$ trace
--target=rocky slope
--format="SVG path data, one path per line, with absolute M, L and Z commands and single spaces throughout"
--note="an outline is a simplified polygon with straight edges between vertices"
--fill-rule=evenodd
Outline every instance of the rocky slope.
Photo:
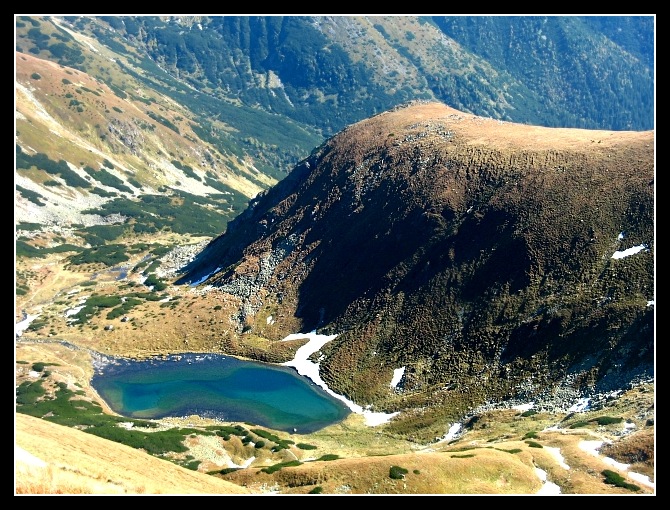
M 259 197 L 196 257 L 178 283 L 201 282 L 233 296 L 241 302 L 234 318 L 238 333 L 279 340 L 298 326 L 304 332 L 316 328 L 340 335 L 321 351 L 321 375 L 331 388 L 361 404 L 389 411 L 415 409 L 397 423 L 398 429 L 426 426 L 485 402 L 512 398 L 535 399 L 552 395 L 559 387 L 575 396 L 594 391 L 611 391 L 654 375 L 654 132 L 623 132 L 546 128 L 508 123 L 466 114 L 439 103 L 414 103 L 352 125 L 315 150 L 286 179 Z M 405 368 L 399 390 L 389 388 L 394 371 Z
M 124 222 L 123 207 L 117 206 L 117 216 L 91 213 L 112 201 L 137 201 L 140 196 L 175 193 L 193 194 L 203 197 L 214 196 L 225 215 L 226 207 L 229 211 L 277 181 L 200 139 L 193 129 L 193 112 L 146 88 L 137 88 L 135 98 L 109 86 L 93 75 L 27 54 L 16 53 L 16 109 L 17 155 L 15 220 L 20 231 L 22 223 L 66 227 Z

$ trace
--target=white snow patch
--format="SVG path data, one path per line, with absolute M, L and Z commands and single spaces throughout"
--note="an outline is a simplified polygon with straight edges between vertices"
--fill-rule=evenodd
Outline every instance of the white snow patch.
M 394 372 L 390 385 L 391 389 L 395 389 L 401 380 L 404 374 L 405 370 L 406 367 L 400 367 L 402 368 L 395 369 Z
M 590 399 L 588 398 L 581 398 L 567 411 L 570 412 L 581 412 L 587 410 L 588 410 L 589 406 Z
M 571 467 L 565 463 L 564 458 L 560 452 L 560 448 L 556 447 L 553 447 L 545 446 L 544 449 L 550 452 L 552 455 L 557 461 L 560 466 L 568 471 Z
M 621 259 L 638 253 L 642 251 L 647 251 L 648 249 L 647 245 L 641 244 L 643 245 L 638 245 L 627 249 L 622 251 L 617 251 L 613 253 L 612 258 L 615 259 Z
M 302 339 L 307 338 L 309 341 L 298 349 L 293 360 L 282 364 L 283 366 L 287 366 L 295 368 L 299 374 L 307 377 L 323 389 L 332 396 L 345 403 L 353 413 L 364 415 L 365 423 L 369 426 L 375 426 L 387 422 L 399 413 L 379 413 L 373 412 L 368 408 L 365 409 L 342 396 L 333 392 L 319 376 L 319 364 L 311 361 L 307 358 L 338 336 L 337 334 L 329 335 L 321 335 L 313 331 L 309 333 L 301 333 L 291 334 L 285 337 L 283 341 Z
M 538 476 L 540 480 L 544 482 L 540 490 L 535 494 L 542 495 L 556 495 L 561 494 L 560 487 L 556 484 L 552 482 L 547 481 L 547 476 L 546 472 L 541 469 L 536 467 L 535 471 Z
M 15 324 L 15 333 L 17 337 L 20 337 L 30 325 L 32 321 L 36 319 L 40 315 L 33 315 L 27 314 L 25 319 Z

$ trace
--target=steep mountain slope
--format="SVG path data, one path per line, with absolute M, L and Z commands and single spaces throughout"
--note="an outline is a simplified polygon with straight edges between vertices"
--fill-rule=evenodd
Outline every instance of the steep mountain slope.
M 63 225 L 95 222 L 93 214 L 81 215 L 86 211 L 116 200 L 136 200 L 139 196 L 171 192 L 218 198 L 215 202 L 220 209 L 238 207 L 261 190 L 273 185 L 275 180 L 238 161 L 234 154 L 223 154 L 210 144 L 197 140 L 189 110 L 147 91 L 145 103 L 117 93 L 89 74 L 29 55 L 16 53 L 16 70 L 17 190 L 16 222 Z M 170 105 L 169 114 L 162 105 L 167 101 Z M 123 214 L 120 205 L 115 211 Z
M 515 124 L 469 115 L 442 104 L 419 102 L 353 124 L 317 149 L 276 186 L 262 194 L 190 263 L 178 283 L 203 283 L 235 297 L 240 303 L 234 318 L 239 332 L 278 341 L 287 333 L 316 329 L 339 335 L 319 353 L 321 376 L 334 391 L 381 411 L 412 410 L 393 422 L 397 430 L 422 429 L 424 434 L 446 418 L 457 418 L 474 406 L 510 398 L 543 399 L 622 389 L 636 380 L 654 377 L 654 132 L 622 132 L 547 128 Z M 405 369 L 399 390 L 389 387 L 395 369 Z
M 124 257 L 120 250 L 143 250 L 148 257 L 158 254 L 139 246 L 155 244 L 157 234 L 174 234 L 172 244 L 217 235 L 221 225 L 236 216 L 257 193 L 272 186 L 328 134 L 409 99 L 438 99 L 460 110 L 494 118 L 537 125 L 618 129 L 649 129 L 654 123 L 654 16 L 574 17 L 503 16 L 499 17 L 333 16 L 22 16 L 15 17 L 16 57 L 16 235 L 18 256 L 38 257 L 56 251 L 68 254 L 68 263 L 91 261 L 112 265 Z M 22 275 L 18 285 L 29 285 Z
M 102 24 L 90 24 L 86 18 L 68 18 L 74 26 L 122 43 L 128 41 L 147 52 L 163 69 L 222 98 L 231 98 L 287 116 L 326 134 L 336 132 L 349 124 L 410 99 L 436 99 L 464 111 L 505 120 L 550 126 L 619 129 L 650 129 L 653 124 L 653 16 L 590 17 L 568 16 L 332 16 L 188 16 L 104 17 Z
M 340 335 L 318 353 L 322 375 L 332 389 L 374 409 L 401 412 L 391 423 L 374 431 L 351 421 L 307 441 L 356 461 L 311 463 L 272 474 L 260 472 L 262 463 L 287 459 L 267 454 L 254 469 L 220 476 L 239 483 L 303 494 L 319 483 L 326 492 L 536 492 L 535 464 L 546 469 L 565 493 L 631 493 L 602 482 L 603 461 L 585 460 L 569 430 L 542 433 L 542 443 L 571 453 L 567 476 L 546 451 L 525 445 L 523 435 L 560 422 L 564 430 L 578 425 L 583 415 L 561 412 L 579 396 L 592 395 L 601 408 L 583 419 L 624 416 L 625 425 L 591 425 L 595 438 L 606 437 L 619 461 L 638 463 L 653 476 L 653 387 L 635 383 L 654 374 L 654 132 L 543 129 L 509 122 L 638 131 L 654 126 L 654 16 L 613 17 L 215 16 L 92 16 L 17 16 L 16 22 L 15 124 L 16 321 L 35 318 L 17 345 L 39 345 L 32 362 L 50 361 L 54 349 L 144 357 L 172 352 L 221 352 L 277 363 L 291 358 L 301 341 L 279 342 L 287 333 L 318 328 Z M 455 445 L 439 445 L 454 455 L 390 456 L 441 437 L 453 422 L 468 419 L 467 432 Z M 71 455 L 60 468 L 65 473 L 85 473 L 111 447 L 73 436 L 72 444 L 87 445 L 87 459 Z M 20 426 L 22 445 L 46 461 L 52 429 Z M 542 417 L 504 410 L 488 416 L 478 406 L 510 398 L 534 402 Z M 321 145 L 325 136 L 408 99 L 439 99 L 458 110 L 431 103 L 399 108 L 351 126 Z M 178 286 L 169 285 L 178 267 L 243 211 L 189 268 Z M 75 371 L 78 388 L 70 387 L 70 375 L 51 384 L 67 384 L 72 393 L 89 392 L 91 361 Z M 143 477 L 122 490 L 169 493 L 178 490 L 165 478 L 151 488 Z M 521 463 L 511 456 L 515 482 L 499 477 L 509 450 L 523 449 Z M 633 386 L 630 408 L 615 408 L 614 390 Z M 413 469 L 406 481 L 388 479 L 388 469 L 394 462 Z M 460 452 L 471 440 L 482 443 L 483 458 Z M 482 484 L 475 487 L 459 474 L 477 466 Z M 120 489 L 83 484 L 70 491 L 90 492 Z M 388 385 L 396 369 L 404 372 L 398 387 Z M 49 480 L 70 481 L 50 467 Z M 132 465 L 157 460 L 131 456 Z M 504 451 L 489 453 L 491 440 Z

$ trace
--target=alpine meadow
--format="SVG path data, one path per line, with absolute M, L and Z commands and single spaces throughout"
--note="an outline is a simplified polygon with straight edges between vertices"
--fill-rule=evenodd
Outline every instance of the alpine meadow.
M 655 15 L 433 15 L 28 15 L 15 15 L 15 423 L 15 494 L 197 495 L 655 495 Z M 345 410 L 323 426 L 267 426 L 255 419 L 235 421 L 231 409 L 203 405 L 221 385 L 197 363 L 216 355 L 290 373 Z M 158 381 L 138 389 L 139 412 L 118 412 L 129 401 L 130 379 L 99 394 L 95 379 L 137 360 L 148 374 L 156 364 L 193 369 L 193 387 L 184 379 L 161 382 L 175 389 L 195 388 L 184 397 L 188 411 L 161 416 Z M 275 400 L 282 415 L 296 420 L 301 411 L 282 383 L 251 376 L 231 398 L 267 414 Z M 246 390 L 261 400 L 246 404 Z

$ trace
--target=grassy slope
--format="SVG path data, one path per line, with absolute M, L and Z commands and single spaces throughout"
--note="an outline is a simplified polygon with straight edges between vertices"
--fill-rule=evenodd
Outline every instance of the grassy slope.
M 195 471 L 180 467 L 127 446 L 111 442 L 80 431 L 26 415 L 16 414 L 15 491 L 19 494 L 63 493 L 72 494 L 240 494 L 250 493 L 245 488 Z M 23 451 L 42 460 L 46 465 L 23 460 L 26 456 Z
M 634 494 L 629 490 L 604 483 L 603 469 L 615 469 L 630 483 L 640 486 L 639 494 L 653 493 L 653 489 L 629 478 L 626 471 L 613 468 L 600 456 L 596 457 L 579 446 L 582 441 L 611 441 L 607 455 L 630 464 L 630 471 L 654 478 L 653 387 L 642 387 L 623 396 L 601 411 L 571 415 L 536 414 L 524 417 L 520 411 L 504 410 L 484 413 L 469 425 L 466 433 L 456 441 L 420 445 L 396 438 L 381 427 L 367 427 L 359 415 L 352 415 L 343 422 L 308 435 L 289 435 L 295 443 L 305 443 L 315 446 L 315 450 L 302 450 L 294 446 L 280 455 L 272 455 L 265 451 L 241 448 L 239 443 L 205 435 L 188 438 L 189 455 L 202 462 L 195 473 L 137 450 L 86 433 L 16 413 L 16 446 L 49 464 L 41 469 L 19 461 L 22 451 L 16 450 L 16 493 L 118 493 L 175 494 L 262 493 L 305 494 L 318 487 L 328 494 L 534 494 L 543 486 L 535 467 L 544 471 L 551 482 L 557 484 L 563 494 Z M 17 384 L 30 379 L 29 368 L 36 361 L 50 362 L 48 380 L 80 388 L 84 398 L 101 402 L 89 384 L 93 369 L 90 356 L 86 351 L 69 349 L 57 343 L 35 343 L 23 341 L 17 344 Z M 163 426 L 203 428 L 213 423 L 193 416 L 179 420 L 158 420 Z M 599 416 L 621 417 L 625 422 L 601 426 L 593 422 L 573 429 L 569 426 Z M 285 467 L 269 475 L 260 469 L 296 459 L 303 463 L 294 467 Z M 250 467 L 222 475 L 209 475 L 205 473 L 247 463 L 253 455 Z M 392 479 L 389 475 L 392 465 L 408 470 L 403 480 Z M 318 461 L 323 455 L 335 455 L 337 460 Z M 646 461 L 633 463 L 635 457 Z M 630 432 L 622 439 L 623 429 Z M 533 447 L 529 440 L 542 447 Z

